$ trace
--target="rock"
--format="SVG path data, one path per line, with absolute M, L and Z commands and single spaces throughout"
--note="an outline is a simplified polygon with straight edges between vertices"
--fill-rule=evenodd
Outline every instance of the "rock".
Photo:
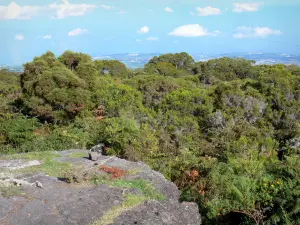
M 36 187 L 41 188 L 43 188 L 42 184 L 40 183 L 42 182 L 36 181 L 35 183 Z
M 99 144 L 95 146 L 92 147 L 89 151 L 89 159 L 94 161 L 98 160 L 98 157 L 102 155 L 104 151 L 105 146 L 102 142 L 101 144 Z
M 58 162 L 66 162 L 76 166 L 80 165 L 81 170 L 81 175 L 89 173 L 109 176 L 113 175 L 106 172 L 102 168 L 125 171 L 122 177 L 104 180 L 96 185 L 91 182 L 75 184 L 69 184 L 59 177 L 49 176 L 43 173 L 38 173 L 22 174 L 19 169 L 14 177 L 7 178 L 8 174 L 4 174 L 0 177 L 0 181 L 8 180 L 15 180 L 25 182 L 32 185 L 21 185 L 22 191 L 27 194 L 22 197 L 11 197 L 5 198 L 0 196 L 0 224 L 7 225 L 78 225 L 98 224 L 127 225 L 133 224 L 154 225 L 201 225 L 201 218 L 198 210 L 198 206 L 194 203 L 179 202 L 179 191 L 174 184 L 165 179 L 163 175 L 153 170 L 147 165 L 141 162 L 131 162 L 114 157 L 98 155 L 96 162 L 90 160 L 86 157 L 73 158 L 72 154 L 82 153 L 85 150 L 69 150 L 58 153 L 59 157 L 54 159 Z M 138 200 L 131 202 L 127 200 L 130 195 Z M 153 190 L 149 196 L 146 191 Z M 146 189 L 142 189 L 143 185 L 147 185 Z
M 20 160 L 0 160 L 0 168 L 13 170 L 22 169 L 27 167 L 36 166 L 41 164 L 42 163 L 37 160 L 30 161 Z
M 18 187 L 19 186 L 32 186 L 33 184 L 34 183 L 30 183 L 25 180 L 21 179 L 20 179 L 8 178 L 10 179 L 0 180 L 0 185 L 6 186 L 6 187 L 10 185 L 13 185 Z
M 185 203 L 179 204 L 171 200 L 161 202 L 150 200 L 152 201 L 147 201 L 143 204 L 128 211 L 123 213 L 114 221 L 114 225 L 133 224 L 154 225 L 192 225 L 196 224 L 200 225 L 201 221 L 200 217 L 196 203 Z
M 96 161 L 98 160 L 99 156 L 100 156 L 102 155 L 97 152 L 89 152 L 89 160 Z
M 13 202 L 12 201 L 5 198 L 3 198 L 0 194 L 0 221 L 1 223 L 1 218 L 3 218 L 8 215 L 8 213 L 12 210 L 13 206 Z

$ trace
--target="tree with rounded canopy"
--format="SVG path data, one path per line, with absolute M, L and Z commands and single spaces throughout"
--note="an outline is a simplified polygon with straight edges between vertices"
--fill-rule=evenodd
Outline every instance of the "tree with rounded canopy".
M 229 81 L 234 80 L 240 78 L 240 79 L 249 78 L 256 78 L 258 75 L 257 68 L 253 66 L 254 61 L 248 60 L 241 58 L 232 58 L 224 57 L 217 59 L 213 59 L 206 62 L 199 62 L 195 63 L 193 70 L 194 74 L 200 74 L 200 78 L 206 83 L 208 80 L 212 80 L 212 76 L 223 81 Z
M 68 69 L 72 70 L 76 69 L 76 68 L 80 63 L 87 62 L 92 62 L 92 60 L 91 56 L 87 55 L 88 54 L 74 52 L 70 51 L 66 51 L 58 58 L 59 62 L 63 63 Z
M 96 67 L 100 74 L 104 74 L 102 75 L 108 74 L 114 77 L 117 77 L 124 78 L 128 76 L 128 71 L 125 64 L 124 64 L 117 60 L 95 60 L 94 63 Z
M 88 82 L 90 82 L 92 74 L 88 76 L 79 76 L 71 70 L 76 68 L 80 69 L 84 62 L 89 61 L 88 56 L 80 53 L 74 53 L 72 56 L 71 52 L 66 52 L 57 60 L 53 53 L 48 52 L 40 57 L 36 57 L 33 61 L 24 65 L 24 72 L 21 76 L 21 84 L 23 93 L 22 98 L 23 103 L 29 114 L 36 116 L 43 120 L 51 121 L 56 120 L 72 119 L 78 114 L 85 109 L 89 109 L 93 104 L 91 100 L 92 94 L 88 88 L 89 88 Z M 70 68 L 66 68 L 60 61 L 66 62 L 66 66 Z
M 185 52 L 180 52 L 182 53 L 170 54 L 165 54 L 161 55 L 158 57 L 156 56 L 149 61 L 145 66 L 146 67 L 152 64 L 157 65 L 157 64 L 162 62 L 165 63 L 170 63 L 177 69 L 179 69 L 191 71 L 192 67 L 193 63 L 194 65 L 194 60 L 190 55 Z
M 129 86 L 120 84 L 111 77 L 100 75 L 99 68 L 108 68 L 113 76 L 127 77 L 127 69 L 124 64 L 117 61 L 99 61 L 93 62 L 90 56 L 82 53 L 66 51 L 57 60 L 53 53 L 49 52 L 39 57 L 37 57 L 31 62 L 24 65 L 24 72 L 21 77 L 22 90 L 23 90 L 22 100 L 27 114 L 38 117 L 49 122 L 58 121 L 60 122 L 72 120 L 78 115 L 85 113 L 91 115 L 97 106 L 104 105 L 106 116 L 110 117 L 119 116 L 122 111 L 130 112 L 137 116 L 146 113 L 142 103 L 141 94 Z

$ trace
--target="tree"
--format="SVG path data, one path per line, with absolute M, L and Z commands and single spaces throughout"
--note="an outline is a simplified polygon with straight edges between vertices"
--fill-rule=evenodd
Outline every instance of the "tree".
M 128 75 L 129 74 L 127 69 L 125 65 L 119 61 L 115 60 L 95 60 L 94 63 L 95 64 L 98 71 L 103 75 L 108 74 L 114 77 L 122 78 L 126 78 Z
M 176 79 L 169 77 L 164 77 L 157 75 L 151 75 L 146 76 L 142 75 L 143 76 L 137 76 L 125 82 L 129 85 L 141 92 L 143 96 L 143 103 L 146 107 L 151 108 L 156 108 L 161 102 L 164 97 L 168 94 L 175 90 L 179 89 L 181 85 L 183 85 L 183 81 L 179 83 Z
M 46 120 L 50 122 L 56 120 L 60 121 L 72 119 L 83 110 L 90 109 L 93 105 L 91 99 L 92 93 L 87 89 L 92 85 L 88 85 L 87 82 L 91 82 L 93 74 L 84 75 L 86 67 L 83 70 L 82 68 L 86 64 L 77 62 L 80 65 L 71 64 L 68 60 L 70 69 L 74 69 L 77 68 L 80 73 L 80 76 L 67 68 L 64 65 L 54 58 L 54 55 L 50 53 L 46 53 L 40 57 L 36 57 L 33 62 L 25 64 L 24 68 L 24 72 L 21 76 L 21 84 L 23 93 L 22 97 L 23 103 L 27 110 L 27 112 L 33 116 L 38 116 L 41 120 Z M 60 59 L 61 60 L 66 59 L 69 55 L 71 59 L 73 56 L 70 52 L 66 52 Z M 88 58 L 85 54 L 76 53 L 75 56 L 79 56 L 84 58 Z
M 146 68 L 152 64 L 156 65 L 157 64 L 161 62 L 167 63 L 171 63 L 176 69 L 180 69 L 184 70 L 191 71 L 192 67 L 192 66 L 194 63 L 194 59 L 189 55 L 185 52 L 181 52 L 183 53 L 169 54 L 160 55 L 159 57 L 156 57 L 156 56 L 149 61 L 148 64 L 145 65 L 145 69 Z
M 219 79 L 223 81 L 230 81 L 238 78 L 242 79 L 249 78 L 256 79 L 258 76 L 257 68 L 252 65 L 256 62 L 240 58 L 232 58 L 224 57 L 222 58 L 210 60 L 206 62 L 201 62 L 195 63 L 193 70 L 194 74 L 199 74 L 201 78 L 204 82 L 208 82 L 211 83 L 210 79 L 213 77 Z
M 88 62 L 92 62 L 92 57 L 86 54 L 69 51 L 66 51 L 58 58 L 59 62 L 63 63 L 68 69 L 72 70 L 76 69 L 77 66 L 81 63 Z

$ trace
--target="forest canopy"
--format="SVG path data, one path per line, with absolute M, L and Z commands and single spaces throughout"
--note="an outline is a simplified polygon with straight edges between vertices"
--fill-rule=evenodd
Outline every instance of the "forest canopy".
M 300 68 L 294 65 L 256 65 L 254 61 L 238 58 L 226 58 L 215 59 L 204 62 L 197 62 L 187 53 L 167 54 L 152 58 L 143 69 L 131 70 L 119 61 L 94 60 L 86 54 L 67 51 L 58 57 L 49 51 L 24 65 L 24 72 L 20 74 L 0 69 L 0 154 L 5 154 L 37 151 L 62 150 L 72 148 L 88 148 L 99 143 L 104 143 L 108 148 L 107 153 L 135 161 L 143 161 L 177 184 L 182 192 L 181 200 L 198 202 L 204 224 L 249 224 L 300 224 Z

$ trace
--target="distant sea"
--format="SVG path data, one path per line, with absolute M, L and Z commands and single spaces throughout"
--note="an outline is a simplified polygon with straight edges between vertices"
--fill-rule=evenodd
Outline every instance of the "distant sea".
M 223 54 L 190 54 L 196 61 L 207 61 L 211 59 L 219 58 L 223 57 L 238 58 L 245 58 L 249 60 L 253 60 L 256 61 L 256 64 L 270 64 L 268 65 L 277 64 L 287 64 L 285 65 L 294 64 L 300 66 L 300 55 L 285 54 L 265 53 L 225 53 Z M 138 68 L 142 68 L 149 60 L 155 56 L 161 55 L 163 53 L 127 53 L 125 54 L 117 54 L 107 55 L 93 56 L 94 60 L 98 59 L 99 60 L 118 60 L 122 62 L 129 68 L 135 69 Z M 14 66 L 4 65 L 0 65 L 0 69 L 2 68 L 6 68 L 12 71 L 21 72 L 24 68 L 20 65 Z

